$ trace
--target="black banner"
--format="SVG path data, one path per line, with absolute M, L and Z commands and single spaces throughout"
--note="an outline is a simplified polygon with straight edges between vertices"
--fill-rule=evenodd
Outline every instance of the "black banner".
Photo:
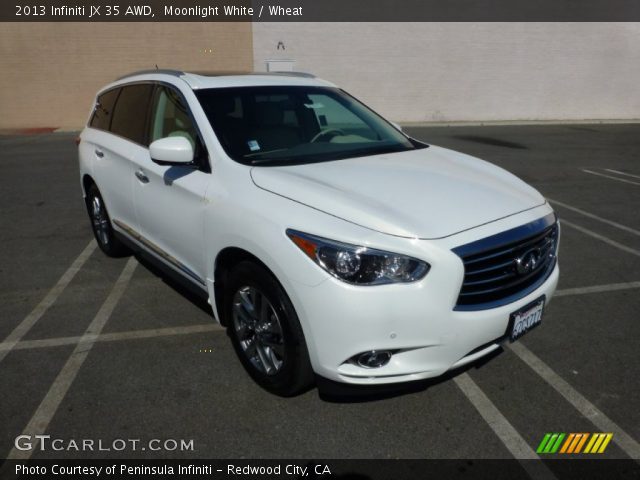
M 464 480 L 529 480 L 533 478 L 556 478 L 560 480 L 637 480 L 640 476 L 640 466 L 635 460 L 599 460 L 595 459 L 573 460 L 389 460 L 236 460 L 24 460 L 6 460 L 0 467 L 0 478 L 40 479 L 44 478 L 73 479 L 77 478 L 128 479 L 152 476 L 159 479 L 204 478 L 247 478 L 303 480 L 399 480 L 403 479 Z
M 636 0 L 252 0 L 68 0 L 5 0 L 0 3 L 0 22 L 40 22 L 44 21 L 75 22 L 171 22 L 269 21 L 286 22 L 290 21 L 339 22 L 406 22 L 410 21 L 429 22 L 468 21 L 482 22 L 486 21 L 587 22 L 601 21 L 620 22 L 640 21 L 640 1 Z

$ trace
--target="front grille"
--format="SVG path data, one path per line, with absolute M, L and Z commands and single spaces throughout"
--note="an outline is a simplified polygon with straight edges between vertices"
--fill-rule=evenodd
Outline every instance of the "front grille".
M 552 214 L 532 223 L 453 249 L 462 259 L 465 269 L 465 276 L 455 309 L 460 310 L 484 310 L 513 302 L 525 296 L 537 288 L 549 277 L 556 263 L 559 231 L 555 216 Z

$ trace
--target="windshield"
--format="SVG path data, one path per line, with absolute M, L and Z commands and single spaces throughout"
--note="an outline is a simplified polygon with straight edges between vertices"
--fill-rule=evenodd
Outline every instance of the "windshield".
M 427 146 L 408 138 L 375 113 L 349 95 L 336 88 L 296 86 L 222 88 L 199 90 L 196 94 L 222 146 L 231 158 L 245 164 L 265 166 L 298 164 L 325 161 L 410 150 Z

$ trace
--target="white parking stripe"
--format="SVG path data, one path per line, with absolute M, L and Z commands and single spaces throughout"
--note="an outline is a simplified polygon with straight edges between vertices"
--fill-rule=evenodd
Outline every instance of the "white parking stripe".
M 556 200 L 551 199 L 547 197 L 547 200 L 554 204 L 569 210 L 573 211 L 582 215 L 607 224 L 624 231 L 631 233 L 635 235 L 640 236 L 640 231 L 616 222 L 598 216 L 580 209 Z
M 101 334 L 94 339 L 95 342 L 102 342 L 152 338 L 167 336 L 174 336 L 217 331 L 224 331 L 224 327 L 213 323 L 180 327 L 173 327 L 132 331 Z M 44 348 L 73 345 L 79 343 L 83 337 L 79 336 L 73 336 L 71 337 L 60 337 L 34 340 L 30 340 L 19 342 L 12 348 L 18 350 Z M 0 344 L 0 351 L 4 349 L 9 348 L 8 344 Z
M 0 363 L 11 350 L 13 345 L 19 342 L 23 337 L 55 302 L 75 276 L 83 265 L 91 255 L 97 246 L 96 240 L 91 240 L 85 248 L 65 272 L 42 300 L 3 341 L 3 345 L 9 346 L 0 350 Z
M 128 261 L 111 291 L 82 337 L 64 366 L 56 378 L 37 410 L 24 430 L 22 434 L 32 436 L 44 433 L 93 346 L 98 336 L 111 315 L 127 286 L 137 265 L 137 261 L 132 257 Z M 39 440 L 35 439 L 32 449 L 24 451 L 14 447 L 8 455 L 6 459 L 29 459 L 39 444 Z
M 605 170 L 610 172 L 613 173 L 634 178 L 640 179 L 640 176 L 638 175 L 631 174 L 612 169 L 605 169 Z
M 477 385 L 466 372 L 453 378 L 456 384 L 513 456 L 519 460 L 528 460 L 520 463 L 532 479 L 556 479 L 553 474 L 542 461 L 534 462 L 529 460 L 541 460 L 538 456 L 517 431 Z
M 640 257 L 640 250 L 635 249 L 622 244 L 614 240 L 608 238 L 584 227 L 578 225 L 573 223 L 566 220 L 561 220 L 561 225 L 568 226 L 581 232 L 587 235 L 602 241 L 614 247 L 626 252 Z
M 224 332 L 224 327 L 216 323 L 176 327 L 171 327 L 120 332 L 104 333 L 97 336 L 94 342 L 103 342 L 142 339 L 169 336 L 175 336 L 211 332 Z M 16 350 L 22 350 L 74 345 L 82 340 L 83 336 L 71 336 L 69 337 L 60 337 L 32 340 L 20 341 L 16 343 L 0 343 L 0 351 L 11 349 Z M 591 294 L 632 289 L 640 289 L 640 281 L 633 282 L 619 283 L 560 289 L 554 293 L 554 298 L 559 297 Z
M 552 369 L 520 342 L 516 342 L 508 346 L 510 349 L 551 386 L 585 417 L 591 421 L 601 432 L 613 432 L 613 437 L 612 441 L 619 445 L 622 450 L 633 459 L 640 459 L 640 444 L 595 406 L 556 373 Z
M 568 296 L 607 292 L 623 290 L 640 288 L 640 280 L 635 282 L 631 282 L 599 285 L 584 287 L 580 287 L 556 290 L 553 296 L 555 298 L 557 297 Z
M 600 173 L 585 169 L 582 169 L 583 172 L 602 177 L 622 182 L 634 185 L 640 186 L 640 183 L 608 175 Z

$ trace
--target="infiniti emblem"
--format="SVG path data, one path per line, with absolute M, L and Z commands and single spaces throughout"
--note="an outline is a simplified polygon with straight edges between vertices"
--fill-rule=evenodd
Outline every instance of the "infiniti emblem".
M 535 270 L 540 260 L 540 250 L 536 248 L 526 252 L 522 255 L 516 258 L 515 261 L 516 270 L 519 275 L 524 275 L 530 273 Z

